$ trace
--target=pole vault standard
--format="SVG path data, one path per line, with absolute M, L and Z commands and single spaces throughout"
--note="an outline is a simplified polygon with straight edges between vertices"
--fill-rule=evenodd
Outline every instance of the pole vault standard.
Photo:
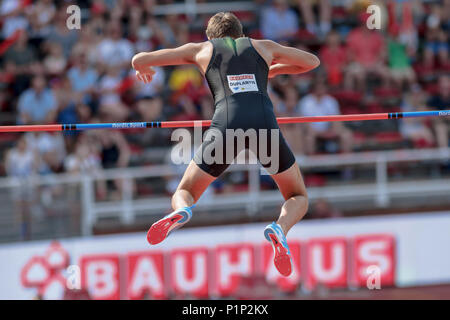
M 61 131 L 79 130 L 100 129 L 121 129 L 144 128 L 181 128 L 202 126 L 211 126 L 211 120 L 200 120 L 198 121 L 169 121 L 147 122 L 110 123 L 67 124 L 37 125 L 24 125 L 0 126 L 0 132 L 21 132 L 44 131 L 50 132 Z M 276 119 L 279 124 L 318 122 L 360 121 L 394 119 L 421 117 L 443 117 L 450 116 L 450 110 L 445 110 L 441 111 L 402 112 L 386 113 L 359 114 L 345 115 L 320 116 L 304 117 L 280 117 Z

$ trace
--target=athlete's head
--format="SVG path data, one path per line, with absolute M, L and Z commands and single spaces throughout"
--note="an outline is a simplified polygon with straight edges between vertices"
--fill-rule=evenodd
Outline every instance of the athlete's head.
M 238 38 L 243 36 L 243 30 L 242 25 L 238 18 L 234 14 L 230 12 L 219 12 L 209 19 L 207 27 L 206 32 L 208 39 L 220 38 L 229 37 L 234 38 Z

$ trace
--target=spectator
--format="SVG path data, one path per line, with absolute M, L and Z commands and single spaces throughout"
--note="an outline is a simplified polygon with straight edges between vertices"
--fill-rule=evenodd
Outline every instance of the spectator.
M 37 171 L 39 159 L 36 153 L 30 148 L 24 135 L 22 135 L 17 142 L 17 145 L 6 153 L 5 162 L 5 167 L 7 175 L 13 178 L 18 182 L 18 186 L 12 189 L 12 197 L 14 202 L 15 214 L 21 225 L 21 236 L 22 240 L 30 240 L 31 234 L 31 206 L 33 202 L 36 189 L 33 185 L 30 180 Z
M 106 120 L 113 122 L 123 121 L 129 116 L 129 111 L 122 101 L 119 93 L 119 89 L 122 79 L 120 72 L 119 66 L 112 65 L 107 68 L 107 72 L 100 80 L 98 84 L 98 91 L 100 95 L 99 107 L 99 111 L 103 117 L 104 116 Z
M 195 106 L 194 102 L 189 96 L 185 95 L 182 95 L 178 97 L 177 106 L 178 111 L 175 115 L 170 118 L 170 120 L 177 121 L 190 121 L 201 120 L 201 118 L 197 111 L 196 104 Z
M 288 86 L 282 93 L 284 98 L 280 99 L 274 92 L 270 96 L 276 100 L 274 100 L 275 104 L 274 105 L 277 115 L 283 117 L 288 117 L 297 116 L 297 107 L 299 100 L 299 94 L 296 88 L 292 86 Z M 287 124 L 282 127 L 282 132 L 287 142 L 295 154 L 303 153 L 304 144 L 302 130 L 302 125 L 298 124 Z
M 49 30 L 50 25 L 56 14 L 56 8 L 52 0 L 39 0 L 32 4 L 27 11 L 28 18 L 30 23 L 30 26 L 32 37 L 40 38 L 50 31 Z
M 159 32 L 158 22 L 155 17 L 151 16 L 145 20 L 145 24 L 139 25 L 137 28 L 135 37 L 137 38 L 135 45 L 136 51 L 140 52 L 145 51 L 150 51 L 154 50 L 155 46 L 158 42 L 158 36 L 160 36 Z
M 93 145 L 88 135 L 83 134 L 78 137 L 74 152 L 68 155 L 64 161 L 64 167 L 66 171 L 72 173 L 76 174 L 80 174 L 101 175 L 102 166 L 101 162 L 101 158 L 96 149 Z M 106 185 L 105 180 L 100 179 L 96 181 L 97 194 L 100 199 L 104 199 L 106 195 Z
M 351 132 L 340 122 L 318 122 L 314 123 L 308 123 L 306 127 L 306 139 L 305 152 L 308 154 L 313 154 L 317 152 L 317 140 L 320 139 L 327 141 L 335 139 L 339 139 L 340 148 L 341 152 L 350 152 L 352 148 L 352 139 Z M 298 105 L 300 116 L 323 116 L 336 115 L 340 114 L 339 105 L 335 98 L 327 94 L 327 87 L 325 83 L 319 80 L 314 83 L 312 92 L 301 99 Z
M 98 57 L 97 55 L 98 51 L 97 50 L 98 44 L 103 38 L 103 32 L 102 27 L 105 23 L 103 19 L 99 17 L 99 20 L 93 20 L 83 26 L 83 32 L 81 32 L 79 40 L 74 46 L 72 52 L 72 57 L 75 57 L 75 61 L 80 55 L 85 55 L 86 60 L 90 66 L 97 64 Z
M 410 58 L 409 58 L 406 45 L 400 42 L 399 35 L 399 29 L 392 30 L 392 36 L 388 40 L 388 60 L 390 71 L 392 78 L 397 86 L 401 88 L 404 83 L 410 85 L 415 82 L 416 76 L 414 71 L 411 66 Z
M 52 88 L 58 103 L 58 109 L 57 122 L 66 124 L 81 123 L 88 123 L 93 112 L 91 107 L 88 105 L 89 101 L 85 96 L 73 91 L 70 81 L 66 75 L 60 78 L 52 80 Z M 78 134 L 77 132 L 68 132 L 64 135 L 71 136 Z
M 198 89 L 204 85 L 204 81 L 202 76 L 197 68 L 187 65 L 185 66 L 181 66 L 176 68 L 170 75 L 168 82 L 169 88 L 173 91 L 182 91 L 190 87 Z
M 122 132 L 114 130 L 99 130 L 92 133 L 97 142 L 101 158 L 102 167 L 105 169 L 116 168 L 124 168 L 128 166 L 130 161 L 131 153 L 129 145 Z M 122 191 L 123 185 L 123 179 L 117 179 L 113 182 L 118 192 Z M 114 192 L 112 197 L 119 198 L 118 193 Z
M 42 76 L 35 76 L 32 81 L 32 86 L 21 94 L 18 103 L 18 109 L 19 113 L 17 122 L 20 124 L 42 124 L 54 122 L 57 111 L 57 105 L 55 97 L 51 89 L 46 88 L 46 79 Z
M 442 29 L 436 28 L 434 29 L 429 29 L 426 34 L 426 39 L 424 53 L 424 62 L 426 66 L 431 67 L 435 67 L 437 62 L 439 66 L 443 67 L 447 67 L 449 64 L 449 54 L 448 33 Z
M 177 27 L 180 22 L 179 16 L 172 14 L 168 14 L 161 20 L 157 20 L 157 24 L 153 25 L 155 26 L 157 25 L 156 31 L 156 35 L 158 40 L 158 44 L 163 48 L 170 48 L 176 46 L 176 33 Z
M 166 119 L 163 113 L 163 105 L 164 103 L 162 98 L 158 96 L 148 97 L 144 97 L 137 102 L 137 110 L 139 114 L 141 119 L 145 122 L 162 121 L 166 120 Z M 162 130 L 145 130 L 139 135 L 138 140 L 141 145 L 147 145 L 158 146 L 162 147 L 167 146 L 167 141 L 170 141 L 170 132 Z
M 405 139 L 412 141 L 415 147 L 430 147 L 434 146 L 435 142 L 432 131 L 430 129 L 427 125 L 426 119 L 422 118 L 408 118 L 406 119 L 402 119 L 400 123 L 400 132 Z M 401 105 L 403 112 L 425 111 L 425 95 L 420 86 L 416 84 L 412 87 L 411 92 L 406 94 Z
M 13 76 L 14 80 L 13 85 L 14 92 L 17 96 L 24 91 L 29 84 L 30 76 L 38 71 L 37 61 L 37 54 L 35 48 L 28 43 L 28 37 L 26 32 L 23 29 L 19 34 L 18 38 L 14 45 L 9 48 L 5 53 L 4 58 L 4 64 L 6 71 Z
M 331 85 L 340 85 L 343 75 L 347 62 L 347 54 L 345 49 L 341 45 L 341 41 L 339 33 L 335 31 L 331 31 L 327 36 L 325 45 L 321 49 L 319 53 L 321 64 L 325 70 L 327 74 L 328 80 Z
M 387 86 L 390 78 L 389 70 L 386 65 L 386 50 L 385 41 L 380 32 L 376 30 L 369 30 L 365 24 L 366 15 L 362 15 L 361 21 L 364 21 L 364 25 L 352 30 L 347 37 L 347 52 L 350 63 L 347 69 L 346 84 L 347 88 L 356 88 L 364 92 L 366 89 L 366 78 L 368 74 L 373 74 L 382 80 L 385 86 Z
M 317 1 L 309 0 L 298 0 L 299 7 L 303 17 L 307 30 L 311 33 L 323 38 L 330 31 L 331 27 L 331 13 L 332 9 L 331 5 L 330 0 L 321 0 Z M 317 26 L 313 12 L 313 2 L 318 2 L 319 12 L 319 23 Z
M 433 109 L 442 110 L 448 110 L 450 105 L 450 75 L 442 75 L 438 81 L 438 92 L 434 95 L 428 100 L 428 106 Z M 440 148 L 445 148 L 449 147 L 449 136 L 450 122 L 448 118 L 440 119 L 440 118 L 435 120 L 435 128 L 437 143 Z
M 449 62 L 448 60 L 449 52 L 448 38 L 449 14 L 445 9 L 449 8 L 449 4 L 447 0 L 445 5 L 441 5 L 437 3 L 432 4 L 430 13 L 426 19 L 426 29 L 424 49 L 423 55 L 425 66 L 433 68 L 436 62 L 436 56 L 441 67 L 446 67 Z
M 288 5 L 287 0 L 274 0 L 272 5 L 266 8 L 262 11 L 261 22 L 260 28 L 262 33 L 263 38 L 270 39 L 276 41 L 288 40 L 293 39 L 298 31 L 298 20 L 297 16 L 294 11 L 291 10 Z
M 15 31 L 20 30 L 26 29 L 29 23 L 24 14 L 24 7 L 22 1 L 16 0 L 5 0 L 1 2 L 0 11 L 0 21 L 2 21 L 2 35 L 5 39 L 13 35 Z
M 113 21 L 108 25 L 107 32 L 107 37 L 98 44 L 97 51 L 98 49 L 97 63 L 104 65 L 108 67 L 116 66 L 121 70 L 125 68 L 129 68 L 131 59 L 134 53 L 134 49 L 130 42 L 126 39 L 122 38 L 120 22 Z
M 48 53 L 45 58 L 43 62 L 46 74 L 52 76 L 57 76 L 62 74 L 65 70 L 68 63 L 66 58 L 63 53 L 62 46 L 58 43 L 53 43 L 49 42 L 48 45 Z
M 38 173 L 42 175 L 53 173 L 61 172 L 64 159 L 66 155 L 66 149 L 64 139 L 61 133 L 37 132 L 30 132 L 25 135 L 27 141 L 27 145 L 37 154 L 41 160 L 38 169 Z
M 96 90 L 96 85 L 99 77 L 97 71 L 89 65 L 88 58 L 86 53 L 80 53 L 74 56 L 74 62 L 73 66 L 69 69 L 68 73 L 68 77 L 70 80 L 71 88 L 75 93 L 80 101 L 90 105 L 94 114 L 96 111 L 96 106 L 94 102 L 94 94 Z
M 49 42 L 54 42 L 59 44 L 62 48 L 65 57 L 69 58 L 73 47 L 78 40 L 79 36 L 79 32 L 76 30 L 72 30 L 68 29 L 66 24 L 67 16 L 67 11 L 66 13 L 67 4 L 59 9 L 55 17 L 54 22 L 45 38 Z

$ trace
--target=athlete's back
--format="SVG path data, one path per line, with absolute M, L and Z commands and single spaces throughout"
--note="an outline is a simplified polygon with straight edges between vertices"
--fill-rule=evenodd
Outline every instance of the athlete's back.
M 283 46 L 269 40 L 253 40 L 243 36 L 242 26 L 235 16 L 229 13 L 218 13 L 209 20 L 206 32 L 209 41 L 198 43 L 191 43 L 172 49 L 164 49 L 153 52 L 137 54 L 133 59 L 132 64 L 137 71 L 137 77 L 146 83 L 150 81 L 153 75 L 152 66 L 159 66 L 189 64 L 195 64 L 205 76 L 214 97 L 215 105 L 215 110 L 210 129 L 217 129 L 223 141 L 205 141 L 194 157 L 195 161 L 202 170 L 215 177 L 219 176 L 228 166 L 234 158 L 242 149 L 234 147 L 232 152 L 228 152 L 225 147 L 237 144 L 227 140 L 226 133 L 227 129 L 249 131 L 266 132 L 264 147 L 272 153 L 270 157 L 274 157 L 272 147 L 277 146 L 276 158 L 278 163 L 274 168 L 271 164 L 266 164 L 261 161 L 259 149 L 261 139 L 259 135 L 256 150 L 250 148 L 266 168 L 273 169 L 269 173 L 274 174 L 279 173 L 289 168 L 296 161 L 279 130 L 272 104 L 267 93 L 267 86 L 268 78 L 281 74 L 289 74 L 305 72 L 318 66 L 319 60 L 313 55 L 298 49 Z M 219 149 L 221 145 L 224 149 L 222 161 L 205 162 L 204 157 L 204 150 Z M 271 136 L 272 132 L 279 133 L 275 140 Z
M 234 39 L 230 37 L 211 39 L 213 50 L 210 61 L 205 74 L 206 79 L 213 94 L 216 103 L 225 98 L 238 93 L 257 92 L 261 94 L 267 95 L 267 84 L 269 68 L 266 62 L 254 48 L 250 38 L 244 37 Z

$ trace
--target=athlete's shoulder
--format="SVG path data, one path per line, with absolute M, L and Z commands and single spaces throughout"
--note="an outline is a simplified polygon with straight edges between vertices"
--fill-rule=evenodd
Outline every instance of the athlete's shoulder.
M 251 38 L 252 45 L 253 44 L 255 44 L 267 47 L 273 47 L 278 46 L 280 45 L 276 42 L 272 40 L 268 39 L 255 39 Z
M 266 39 L 250 39 L 251 42 L 253 46 L 254 47 L 260 52 L 265 52 L 269 54 L 273 54 L 271 53 L 276 52 L 279 50 L 280 44 L 272 40 Z
M 205 41 L 201 42 L 190 42 L 185 44 L 180 47 L 182 47 L 187 50 L 194 50 L 199 51 L 210 45 L 209 41 Z

